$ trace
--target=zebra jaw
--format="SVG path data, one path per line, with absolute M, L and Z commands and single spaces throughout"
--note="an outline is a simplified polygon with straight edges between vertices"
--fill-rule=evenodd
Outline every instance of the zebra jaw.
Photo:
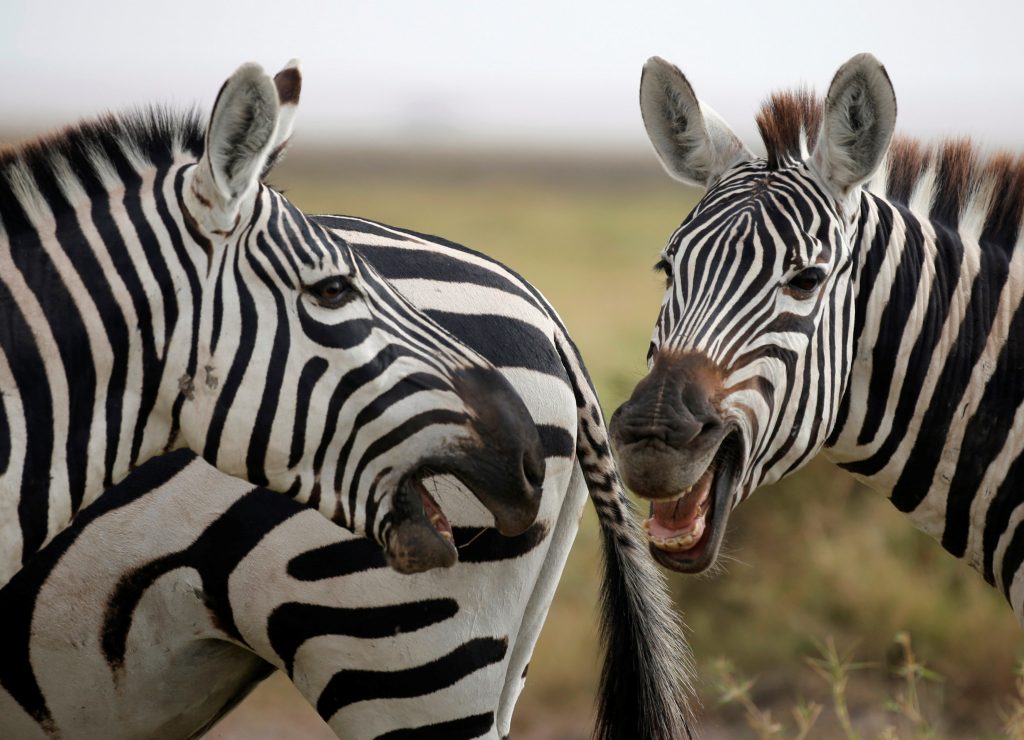
M 650 517 L 641 524 L 647 532 L 652 557 L 663 566 L 677 572 L 696 573 L 707 569 L 716 560 L 731 509 L 734 496 L 734 482 L 741 446 L 736 432 L 725 437 L 708 468 L 697 481 L 674 496 L 651 501 Z
M 433 474 L 429 469 L 422 469 L 416 473 L 406 476 L 400 484 L 394 496 L 393 508 L 391 514 L 392 526 L 388 534 L 385 555 L 388 564 L 396 571 L 407 574 L 418 573 L 437 568 L 452 567 L 458 558 L 451 526 L 437 502 L 426 489 L 423 480 Z

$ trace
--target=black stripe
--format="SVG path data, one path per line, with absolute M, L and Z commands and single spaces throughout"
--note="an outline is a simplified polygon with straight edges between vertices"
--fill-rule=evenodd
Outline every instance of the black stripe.
M 0 199 L 9 202 L 9 207 L 0 209 L 0 219 L 11 234 L 10 257 L 39 304 L 55 343 L 68 387 L 67 399 L 53 397 L 55 417 L 65 403 L 68 411 L 68 431 L 64 449 L 72 511 L 77 511 L 84 496 L 93 407 L 97 388 L 96 371 L 82 314 L 53 261 L 43 248 L 38 234 L 26 218 L 18 224 L 21 209 L 12 202 L 13 193 L 3 192 Z M 47 162 L 38 153 L 29 163 L 38 186 L 61 227 L 57 231 L 63 249 L 71 256 L 77 252 L 88 251 L 72 213 L 71 208 L 56 181 Z M 106 242 L 105 227 L 111 222 L 108 213 L 106 221 L 96 225 Z M 25 402 L 25 412 L 30 424 L 36 408 Z M 45 375 L 39 375 L 34 382 L 45 383 Z M 93 202 L 94 207 L 104 208 L 98 199 Z M 55 490 L 63 489 L 63 481 L 59 481 Z M 48 471 L 39 470 L 32 474 L 43 475 Z M 47 491 L 49 483 L 36 493 Z
M 296 400 L 295 413 L 288 466 L 292 469 L 300 461 L 305 451 L 305 445 L 306 427 L 312 393 L 317 383 L 326 371 L 329 365 L 326 359 L 319 357 L 313 357 L 306 363 L 301 372 L 296 391 Z
M 1002 563 L 1002 572 L 1003 592 L 1009 601 L 1015 576 L 1024 562 L 1024 527 L 1018 526 L 1013 535 L 1005 551 Z
M 253 425 L 246 456 L 247 479 L 256 485 L 267 485 L 265 466 L 270 437 L 275 421 L 287 363 L 290 352 L 290 325 L 286 303 L 281 286 L 275 285 L 271 277 L 263 268 L 258 259 L 249 258 L 249 264 L 253 272 L 267 287 L 269 292 L 273 295 L 276 313 L 276 325 L 259 406 Z M 271 251 L 263 236 L 259 233 L 256 244 L 264 252 Z M 261 333 L 268 333 L 265 328 Z
M 447 255 L 421 249 L 405 249 L 401 247 L 353 244 L 353 250 L 372 264 L 377 272 L 387 279 L 392 280 L 410 279 L 431 280 L 449 283 L 468 284 L 498 289 L 534 303 L 532 296 L 518 286 L 510 282 L 504 274 L 486 267 L 456 260 Z
M 267 624 L 267 635 L 273 649 L 281 657 L 288 675 L 292 677 L 295 654 L 301 645 L 310 639 L 326 635 L 338 635 L 360 639 L 392 638 L 417 631 L 453 618 L 459 611 L 458 603 L 452 598 L 439 598 L 392 605 L 348 608 L 325 605 L 291 602 L 280 605 L 270 614 Z
M 413 668 L 393 671 L 343 670 L 335 674 L 326 685 L 317 702 L 317 711 L 325 720 L 330 718 L 343 708 L 362 701 L 392 698 L 408 698 L 427 695 L 448 687 L 477 671 L 501 661 L 507 652 L 508 643 L 507 638 L 473 638 L 441 658 Z
M 491 730 L 494 724 L 493 713 L 489 712 L 417 727 L 394 730 L 379 736 L 375 740 L 472 740 L 483 736 Z
M 224 276 L 229 259 L 230 252 L 222 249 L 219 258 L 218 274 L 214 286 L 214 296 L 212 310 L 212 321 L 210 347 L 211 355 L 216 353 L 223 324 L 224 302 Z
M 509 537 L 501 535 L 494 527 L 481 528 L 475 527 L 453 527 L 453 538 L 458 548 L 458 558 L 460 563 L 485 563 L 509 560 L 520 557 L 532 551 L 545 540 L 549 529 L 547 523 L 538 520 L 521 534 Z
M 568 431 L 562 427 L 548 424 L 538 424 L 537 427 L 545 457 L 572 457 L 575 452 L 576 441 Z
M 50 465 L 54 443 L 54 414 L 49 384 L 45 382 L 45 367 L 29 327 L 6 283 L 0 280 L 0 306 L 4 306 L 4 320 L 0 325 L 0 347 L 9 365 L 24 412 L 25 430 L 23 465 L 18 505 L 19 524 L 22 535 L 22 563 L 40 548 L 47 535 L 49 503 Z M 10 209 L 2 207 L 7 199 L 0 194 L 0 216 L 11 228 Z M 5 184 L 0 178 L 0 189 Z
M 305 301 L 300 297 L 296 302 L 300 325 L 306 337 L 320 346 L 332 349 L 349 350 L 365 342 L 374 329 L 374 323 L 371 319 L 359 318 L 351 319 L 334 323 L 324 323 L 311 315 Z
M 988 584 L 995 585 L 994 570 L 994 554 L 1000 538 L 1008 528 L 1011 517 L 1020 504 L 1021 481 L 1024 480 L 1024 455 L 1019 455 L 1010 466 L 986 512 L 982 543 L 983 555 L 983 565 L 982 572 Z M 1005 584 L 1008 593 L 1009 584 Z
M 0 477 L 6 473 L 9 466 L 11 455 L 11 431 L 8 418 L 7 405 L 4 400 L 4 394 L 0 392 Z
M 863 425 L 858 435 L 857 445 L 870 444 L 874 439 L 885 415 L 895 365 L 892 360 L 896 355 L 907 327 L 913 325 L 909 319 L 915 303 L 924 256 L 924 240 L 920 224 L 912 214 L 901 206 L 892 206 L 895 218 L 901 218 L 905 226 L 905 233 L 901 259 L 893 282 L 889 290 L 889 299 L 879 320 L 879 331 L 872 353 L 872 371 L 868 396 L 868 404 Z
M 238 248 L 234 268 L 240 319 L 239 344 L 233 356 L 229 371 L 221 387 L 207 432 L 203 455 L 205 459 L 216 465 L 224 427 L 233 402 L 239 390 L 253 353 L 258 333 L 258 316 L 254 300 L 242 277 L 240 266 L 242 249 Z
M 297 580 L 310 582 L 345 576 L 387 566 L 380 544 L 362 537 L 331 544 L 303 553 L 292 558 L 287 565 L 288 575 Z
M 143 179 L 125 156 L 121 147 L 115 140 L 105 142 L 105 152 L 125 187 L 121 205 L 132 226 L 134 239 L 145 255 L 145 260 L 155 280 L 165 321 L 163 342 L 165 347 L 172 334 L 178 311 L 174 284 L 167 267 L 164 246 L 158 239 L 143 211 L 144 202 L 152 204 L 156 196 L 154 192 L 142 193 Z M 129 464 L 133 466 L 138 460 L 148 417 L 155 405 L 163 375 L 164 361 L 156 350 L 152 309 L 138 273 L 138 268 L 124 244 L 125 261 L 118 269 L 119 276 L 126 281 L 136 314 L 141 341 L 142 356 L 141 360 L 142 380 L 137 421 L 133 432 Z M 167 164 L 155 170 L 152 185 L 155 192 L 159 189 L 167 173 Z M 118 255 L 122 245 L 117 244 Z
M 565 377 L 565 370 L 553 348 L 550 336 L 532 324 L 519 319 L 491 314 L 456 313 L 444 311 L 428 310 L 426 314 L 458 339 L 458 341 L 476 351 L 494 365 L 501 368 L 524 368 L 560 378 Z
M 972 287 L 970 301 L 959 329 L 956 344 L 948 354 L 917 433 L 913 448 L 894 488 L 893 501 L 901 511 L 913 511 L 926 496 L 953 425 L 962 423 L 962 419 L 955 419 L 954 415 L 967 391 L 972 372 L 983 351 L 999 308 L 1000 295 L 1008 273 L 1008 266 L 1005 256 L 992 250 L 982 250 L 980 254 L 980 269 Z M 973 440 L 965 437 L 965 444 L 973 446 Z
M 185 273 L 192 299 L 191 312 L 191 332 L 188 336 L 189 355 L 184 377 L 194 379 L 196 375 L 198 356 L 198 341 L 202 311 L 202 291 L 198 274 L 189 254 L 189 249 L 185 242 L 176 220 L 171 214 L 168 204 L 162 197 L 158 197 L 156 202 L 158 211 L 168 234 L 180 267 Z M 180 413 L 186 398 L 183 393 L 179 393 L 172 406 L 168 446 L 172 445 L 180 428 Z M 182 167 L 175 175 L 174 188 L 179 210 L 183 208 L 184 173 L 190 168 Z
M 937 247 L 937 262 L 922 325 L 913 346 L 905 372 L 907 378 L 925 379 L 950 306 L 961 270 L 962 246 L 957 235 L 936 225 Z M 874 440 L 882 419 L 881 413 L 886 408 L 899 345 L 907 329 L 911 326 L 909 315 L 918 292 L 916 286 L 895 286 L 881 320 L 879 335 L 874 348 L 867 415 L 858 443 Z M 919 398 L 920 382 L 904 382 L 899 385 L 897 402 L 888 435 L 873 455 L 861 461 L 845 463 L 841 466 L 853 473 L 868 476 L 876 474 L 885 467 L 907 434 Z M 910 489 L 893 489 L 892 502 L 903 512 L 913 511 L 927 492 L 930 482 L 930 474 L 927 480 L 904 480 Z M 901 271 L 908 260 L 921 259 L 918 250 L 923 250 L 924 237 L 915 221 L 906 224 L 907 240 L 914 245 L 901 261 Z M 901 304 L 909 312 L 900 319 L 905 322 L 903 326 L 889 328 L 885 314 L 893 304 Z M 919 276 L 921 268 L 919 260 L 914 269 Z
M 878 219 L 878 224 L 863 258 L 863 263 L 856 275 L 857 293 L 853 308 L 853 357 L 857 356 L 867 314 L 869 299 L 874 289 L 874 285 L 885 258 L 888 242 L 888 236 L 892 230 L 892 213 L 888 205 L 875 196 L 867 194 L 875 205 Z M 833 446 L 845 430 L 850 410 L 850 394 L 848 385 L 838 410 L 834 427 L 826 445 Z M 869 208 L 863 207 L 860 212 L 857 229 L 857 233 L 864 234 L 867 227 Z M 861 250 L 854 248 L 854 254 L 857 259 L 861 258 Z
M 1019 371 L 1024 351 L 1024 302 L 1017 307 L 1007 333 L 1007 340 L 1001 350 L 996 366 L 975 412 L 967 424 L 964 434 L 965 443 L 961 448 L 954 475 L 949 487 L 946 510 L 946 524 L 941 545 L 960 558 L 965 551 L 970 524 L 970 508 L 980 488 L 985 472 L 1010 438 L 1016 411 L 1024 401 L 1024 374 Z M 1015 490 L 1020 490 L 1019 481 Z

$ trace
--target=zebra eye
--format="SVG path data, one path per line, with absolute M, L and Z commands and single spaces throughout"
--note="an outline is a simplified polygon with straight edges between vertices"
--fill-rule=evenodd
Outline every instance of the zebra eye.
M 672 263 L 662 257 L 653 267 L 654 270 L 662 272 L 666 278 L 666 288 L 670 285 L 673 278 Z
M 306 291 L 314 297 L 320 305 L 329 308 L 339 308 L 348 302 L 354 295 L 354 289 L 352 285 L 346 278 L 335 276 L 323 279 L 312 285 L 306 287 Z
M 825 273 L 821 270 L 817 268 L 808 268 L 801 271 L 788 281 L 787 287 L 794 289 L 798 293 L 808 294 L 813 292 L 819 288 L 825 277 Z

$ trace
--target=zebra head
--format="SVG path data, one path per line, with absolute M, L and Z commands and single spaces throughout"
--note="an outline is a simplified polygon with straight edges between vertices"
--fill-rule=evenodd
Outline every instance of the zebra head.
M 852 247 L 862 186 L 876 171 L 892 137 L 896 111 L 895 95 L 883 66 L 870 55 L 857 55 L 837 71 L 816 124 L 800 131 L 800 141 L 776 142 L 770 115 L 757 120 L 769 152 L 767 160 L 753 155 L 715 112 L 699 101 L 680 70 L 656 57 L 646 63 L 641 80 L 640 103 L 647 132 L 664 167 L 675 179 L 705 188 L 705 194 L 670 239 L 657 266 L 668 279 L 648 355 L 649 372 L 611 419 L 612 438 L 627 486 L 652 502 L 652 517 L 646 522 L 653 554 L 662 565 L 681 572 L 701 572 L 715 561 L 731 508 L 757 488 L 796 470 L 821 449 L 834 425 L 850 371 L 854 331 L 856 253 Z M 797 94 L 785 102 L 788 109 L 808 104 Z
M 390 564 L 402 573 L 451 565 L 456 559 L 451 526 L 422 482 L 432 474 L 449 473 L 462 481 L 491 513 L 501 534 L 516 535 L 531 526 L 537 514 L 545 467 L 539 434 L 525 405 L 502 375 L 480 355 L 461 344 L 403 298 L 338 236 L 308 219 L 261 179 L 289 139 L 302 79 L 294 62 L 272 79 L 255 64 L 243 65 L 222 87 L 210 118 L 201 157 L 183 166 L 178 179 L 179 203 L 188 233 L 200 250 L 198 340 L 179 383 L 180 440 L 225 472 L 289 494 L 354 531 L 382 543 Z

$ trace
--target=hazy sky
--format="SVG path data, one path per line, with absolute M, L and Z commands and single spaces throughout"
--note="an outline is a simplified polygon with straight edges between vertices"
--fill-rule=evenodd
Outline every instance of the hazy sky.
M 1024 2 L 908 2 L 865 0 L 841 3 L 780 1 L 628 2 L 385 0 L 334 3 L 189 0 L 146 2 L 2 0 L 0 7 L 0 127 L 48 128 L 98 111 L 151 101 L 209 106 L 220 84 L 242 61 L 257 61 L 274 72 L 292 56 L 303 60 L 304 86 L 298 131 L 312 137 L 328 136 L 340 143 L 398 143 L 413 147 L 462 142 L 622 148 L 647 147 L 636 100 L 640 68 L 647 56 L 658 54 L 679 65 L 697 90 L 749 142 L 753 136 L 752 116 L 768 91 L 805 81 L 823 92 L 836 68 L 855 52 L 871 51 L 885 63 L 896 86 L 901 130 L 924 135 L 968 133 L 993 144 L 1023 145 Z

